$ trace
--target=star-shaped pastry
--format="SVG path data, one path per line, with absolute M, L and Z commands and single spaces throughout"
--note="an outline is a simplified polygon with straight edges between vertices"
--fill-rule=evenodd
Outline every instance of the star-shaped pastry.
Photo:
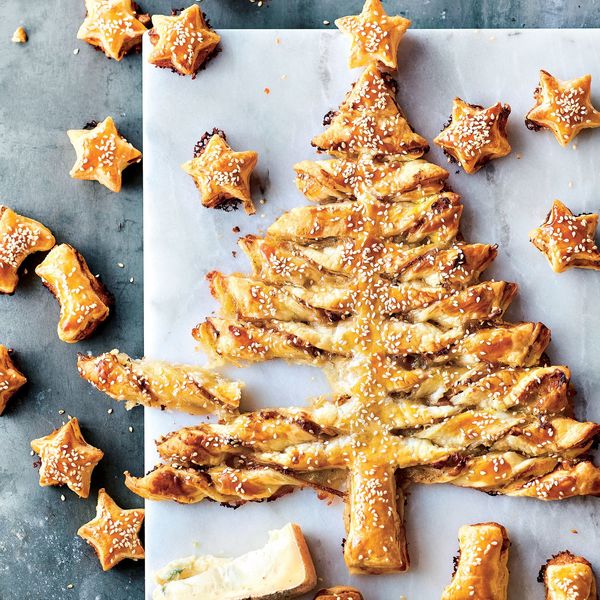
M 51 231 L 42 224 L 32 219 L 18 214 L 6 206 L 0 205 L 0 294 L 13 294 L 16 289 L 19 280 L 18 271 L 24 260 L 33 253 L 50 250 L 55 244 L 55 239 Z
M 2 414 L 9 400 L 19 388 L 21 388 L 27 381 L 26 377 L 16 368 L 11 358 L 9 350 L 4 346 L 0 344 L 0 415 Z
M 384 11 L 381 0 L 366 0 L 361 14 L 339 18 L 335 22 L 337 27 L 352 38 L 352 42 L 349 60 L 349 68 L 356 68 L 378 62 L 393 70 L 397 70 L 397 51 L 399 43 L 405 32 L 411 26 L 411 21 L 400 16 L 388 16 Z
M 551 210 L 543 224 L 530 232 L 530 240 L 547 258 L 553 271 L 562 272 L 573 267 L 600 270 L 600 255 L 595 240 L 595 235 L 598 223 L 598 214 L 583 214 L 576 217 L 560 200 L 555 200 Z
M 108 571 L 122 560 L 128 558 L 136 560 L 145 558 L 144 550 L 138 535 L 144 519 L 144 509 L 122 510 L 114 501 L 103 488 L 98 491 L 98 498 L 95 518 L 79 528 L 77 534 L 85 540 L 94 548 L 104 571 Z
M 68 422 L 45 437 L 33 440 L 31 444 L 32 449 L 40 456 L 41 463 L 39 484 L 43 487 L 48 486 L 65 485 L 80 497 L 87 498 L 89 494 L 92 471 L 105 454 L 99 449 L 87 443 L 82 435 L 77 418 L 71 418 Z
M 152 18 L 153 27 L 150 31 L 149 35 L 153 48 L 148 58 L 150 63 L 160 67 L 173 69 L 182 75 L 195 75 L 199 69 L 215 50 L 220 40 L 220 36 L 209 27 L 200 8 L 195 4 L 173 16 L 155 15 Z
M 209 208 L 218 207 L 228 200 L 235 199 L 241 201 L 247 214 L 255 214 L 255 208 L 252 202 L 250 186 L 250 177 L 258 159 L 258 155 L 255 151 L 234 152 L 228 144 L 223 133 L 213 129 L 212 134 L 207 132 L 196 146 L 194 158 L 182 165 L 182 169 L 192 177 L 202 197 L 202 204 Z
M 600 112 L 593 107 L 590 100 L 591 84 L 591 76 L 588 74 L 573 80 L 561 81 L 551 75 L 547 71 L 540 70 L 540 82 L 534 93 L 535 105 L 526 116 L 525 122 L 528 128 L 537 130 L 543 128 L 550 129 L 559 143 L 563 146 L 568 145 L 583 129 L 600 127 Z
M 69 174 L 73 179 L 89 180 L 95 180 L 114 192 L 119 192 L 121 188 L 122 176 L 122 171 L 131 164 L 140 162 L 142 154 L 119 133 L 112 118 L 108 117 L 102 122 L 97 124 L 93 129 L 71 130 L 67 132 L 69 138 L 77 153 L 77 159 Z
M 86 18 L 78 30 L 77 38 L 101 49 L 108 57 L 119 61 L 132 49 L 140 45 L 143 35 L 147 30 L 142 20 L 143 16 L 137 14 L 133 0 L 86 0 L 85 4 L 87 12 Z
M 511 111 L 510 106 L 499 102 L 489 108 L 485 108 L 465 102 L 459 98 L 454 98 L 450 124 L 434 139 L 435 143 L 441 147 L 448 156 L 456 160 L 464 169 L 469 174 L 476 172 L 486 163 L 494 159 L 508 155 L 511 151 L 506 130 L 507 121 Z

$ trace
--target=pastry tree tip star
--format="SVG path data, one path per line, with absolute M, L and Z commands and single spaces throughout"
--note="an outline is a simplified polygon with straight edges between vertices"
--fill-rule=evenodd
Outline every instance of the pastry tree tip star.
M 550 129 L 561 146 L 567 146 L 583 129 L 600 127 L 600 112 L 593 107 L 590 97 L 591 91 L 591 76 L 588 74 L 575 79 L 563 81 L 559 80 L 546 71 L 541 70 L 539 86 L 534 93 L 535 105 L 526 116 L 525 121 L 528 128 L 537 130 L 543 128 Z
M 70 176 L 75 179 L 88 180 L 95 180 L 114 192 L 120 192 L 122 183 L 122 171 L 130 165 L 141 161 L 142 153 L 126 140 L 118 131 L 112 118 L 108 117 L 102 122 L 97 124 L 93 129 L 69 130 L 67 134 L 77 154 L 76 161 L 70 172 Z
M 200 8 L 195 4 L 173 16 L 155 15 L 151 18 L 153 26 L 149 34 L 150 41 L 153 46 L 148 58 L 150 63 L 162 68 L 170 68 L 182 75 L 188 75 L 195 76 L 199 69 L 210 57 L 215 51 L 220 40 L 220 36 L 209 27 Z
M 192 177 L 202 197 L 202 204 L 209 208 L 226 206 L 225 202 L 232 199 L 241 201 L 247 214 L 252 214 L 256 212 L 251 198 L 250 177 L 258 159 L 258 153 L 252 151 L 234 152 L 228 144 L 224 133 L 214 129 L 212 134 L 207 132 L 196 146 L 195 155 L 193 159 L 183 164 L 182 169 Z
M 41 487 L 65 485 L 80 497 L 85 498 L 89 496 L 92 471 L 105 454 L 101 450 L 87 443 L 82 435 L 77 418 L 71 418 L 68 422 L 45 437 L 33 440 L 31 444 L 32 449 L 39 455 L 41 463 L 39 474 L 39 482 Z
M 107 57 L 120 61 L 129 51 L 141 44 L 142 37 L 146 30 L 144 23 L 148 15 L 141 15 L 137 13 L 135 3 L 131 0 L 86 0 L 85 4 L 87 12 L 86 17 L 77 34 L 77 38 L 86 42 L 102 50 Z
M 547 258 L 553 271 L 562 272 L 573 267 L 600 270 L 600 255 L 595 240 L 595 236 L 598 223 L 598 214 L 583 214 L 575 216 L 570 209 L 558 200 L 555 200 L 545 222 L 539 227 L 530 232 L 530 240 Z
M 397 70 L 397 49 L 402 37 L 411 24 L 411 21 L 400 16 L 389 16 L 385 13 L 381 0 L 366 0 L 362 11 L 359 15 L 345 16 L 334 21 L 339 30 L 351 36 L 352 41 L 349 60 L 349 68 L 355 68 L 379 62 L 386 67 L 393 70 Z
M 454 98 L 451 119 L 449 124 L 433 141 L 440 146 L 449 157 L 457 161 L 467 173 L 471 174 L 477 171 L 485 164 L 494 159 L 503 157 L 511 153 L 511 147 L 508 141 L 506 126 L 511 110 L 510 106 L 499 102 L 488 108 L 468 103 L 459 98 Z
M 129 558 L 136 560 L 145 558 L 144 550 L 138 535 L 144 519 L 144 509 L 122 510 L 103 488 L 99 490 L 95 518 L 79 528 L 77 534 L 90 544 L 94 548 L 104 571 L 109 570 L 124 559 Z

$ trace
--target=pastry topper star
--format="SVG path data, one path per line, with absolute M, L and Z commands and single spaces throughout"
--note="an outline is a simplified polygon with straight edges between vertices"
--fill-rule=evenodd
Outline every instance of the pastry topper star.
M 31 444 L 32 449 L 39 455 L 41 461 L 39 485 L 43 487 L 48 486 L 65 485 L 80 497 L 87 498 L 89 494 L 92 471 L 105 454 L 101 450 L 87 443 L 82 435 L 77 418 L 71 418 L 68 422 L 45 437 L 33 440 Z
M 535 105 L 526 116 L 525 121 L 528 128 L 533 129 L 549 128 L 562 146 L 568 145 L 583 129 L 600 127 L 600 112 L 595 109 L 591 103 L 590 95 L 591 91 L 591 76 L 588 74 L 573 80 L 561 81 L 542 69 L 540 75 L 540 82 L 534 93 Z
M 197 145 L 194 158 L 182 165 L 182 169 L 192 177 L 202 197 L 202 205 L 211 208 L 222 206 L 225 200 L 236 199 L 241 201 L 247 214 L 255 214 L 255 208 L 252 202 L 250 186 L 250 177 L 258 159 L 258 155 L 255 151 L 234 152 L 228 144 L 224 133 L 214 129 L 211 135 L 208 131 Z
M 119 61 L 132 49 L 140 45 L 143 35 L 147 30 L 142 20 L 143 16 L 137 14 L 134 3 L 130 0 L 86 0 L 85 4 L 87 12 L 86 18 L 78 30 L 77 38 L 101 49 L 108 57 Z
M 570 268 L 575 267 L 600 270 L 600 253 L 594 240 L 598 221 L 598 214 L 584 214 L 576 216 L 560 200 L 555 200 L 551 210 L 543 224 L 530 232 L 530 240 L 547 258 L 553 271 L 562 272 Z
M 16 368 L 11 358 L 9 349 L 0 344 L 0 414 L 1 416 L 9 400 L 19 388 L 21 388 L 27 381 L 26 377 Z
M 141 162 L 142 153 L 126 140 L 118 131 L 112 118 L 108 117 L 102 122 L 97 124 L 93 129 L 69 130 L 67 133 L 77 155 L 76 161 L 70 172 L 70 176 L 75 179 L 88 180 L 95 180 L 114 192 L 119 192 L 122 184 L 122 171 L 131 164 Z
M 156 15 L 152 17 L 153 27 L 150 31 L 149 35 L 153 48 L 148 58 L 150 63 L 160 67 L 173 69 L 182 75 L 195 75 L 204 62 L 208 59 L 215 50 L 220 40 L 220 36 L 209 27 L 202 12 L 196 4 L 194 4 L 177 15 L 170 16 Z
M 508 117 L 511 111 L 510 106 L 499 102 L 489 108 L 485 108 L 465 102 L 459 98 L 455 98 L 453 104 L 451 122 L 433 141 L 444 150 L 444 152 L 459 163 L 468 174 L 476 172 L 486 163 L 494 159 L 508 155 L 512 151 L 508 139 L 506 129 Z
M 104 571 L 109 570 L 124 559 L 129 558 L 136 560 L 145 558 L 144 550 L 138 535 L 144 519 L 144 509 L 122 510 L 103 488 L 99 490 L 95 518 L 79 528 L 77 534 L 85 540 L 94 548 Z
M 411 26 L 411 21 L 400 16 L 388 16 L 384 11 L 381 0 L 366 0 L 362 12 L 358 15 L 348 16 L 340 18 L 335 21 L 336 26 L 343 32 L 349 35 L 352 39 L 349 61 L 349 68 L 356 68 L 379 62 L 393 70 L 397 70 L 397 51 L 399 43 L 405 32 Z

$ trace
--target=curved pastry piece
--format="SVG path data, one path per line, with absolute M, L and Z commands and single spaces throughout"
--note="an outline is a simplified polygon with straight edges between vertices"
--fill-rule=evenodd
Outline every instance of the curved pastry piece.
M 583 214 L 576 216 L 560 200 L 555 200 L 551 209 L 542 225 L 529 233 L 530 240 L 547 258 L 553 271 L 562 272 L 573 267 L 600 270 L 600 255 L 595 240 L 595 236 L 598 223 L 598 214 Z
M 530 129 L 538 130 L 543 128 L 551 130 L 560 145 L 567 146 L 583 129 L 600 127 L 600 113 L 592 106 L 590 97 L 591 89 L 591 76 L 588 74 L 572 80 L 561 81 L 541 69 L 539 85 L 534 92 L 535 105 L 526 116 L 525 120 L 526 126 Z
M 145 552 L 138 535 L 143 523 L 145 512 L 143 508 L 126 510 L 120 508 L 102 487 L 99 491 L 95 518 L 78 529 L 77 534 L 93 547 L 97 555 L 103 570 L 108 571 L 124 559 L 140 560 L 145 558 Z
M 169 68 L 184 76 L 188 75 L 195 77 L 198 71 L 216 51 L 221 37 L 209 27 L 200 8 L 195 4 L 172 16 L 153 15 L 152 20 L 153 27 L 149 32 L 149 38 L 153 47 L 148 57 L 148 62 L 162 68 Z
M 384 66 L 393 70 L 397 70 L 397 49 L 402 37 L 411 24 L 411 21 L 400 16 L 389 16 L 385 13 L 381 0 L 366 0 L 360 15 L 342 17 L 335 21 L 336 26 L 344 33 L 348 34 L 352 41 L 350 55 L 348 64 L 350 68 L 355 68 L 380 63 Z
M 550 558 L 541 569 L 540 576 L 543 580 L 546 593 L 546 600 L 597 600 L 598 596 L 596 579 L 591 564 L 584 557 L 575 555 L 568 551 L 563 551 Z
M 363 596 L 358 589 L 348 586 L 335 586 L 330 588 L 319 590 L 313 600 L 364 600 Z
M 211 135 L 208 131 L 199 142 L 193 159 L 183 164 L 181 168 L 193 178 L 195 184 L 201 195 L 203 205 L 208 208 L 216 208 L 227 206 L 227 201 L 234 200 L 240 200 L 247 214 L 251 215 L 256 212 L 251 196 L 250 178 L 259 156 L 255 151 L 234 152 L 228 144 L 224 133 L 214 129 Z
M 376 162 L 369 158 L 362 158 L 358 161 L 338 159 L 316 161 L 303 161 L 294 165 L 297 188 L 310 200 L 320 204 L 349 199 L 356 199 L 356 189 L 368 189 L 369 193 L 378 200 L 389 201 L 413 200 L 423 196 L 439 193 L 443 190 L 449 174 L 445 169 L 423 160 L 417 160 L 406 162 Z
M 509 573 L 507 564 L 510 542 L 505 527 L 494 522 L 463 526 L 459 531 L 459 555 L 452 581 L 445 589 L 441 596 L 442 600 L 470 600 L 474 599 L 497 600 L 506 600 L 509 577 Z
M 142 153 L 131 144 L 119 133 L 112 118 L 108 117 L 90 129 L 72 130 L 67 131 L 68 136 L 76 152 L 76 161 L 70 172 L 72 178 L 82 180 L 96 180 L 114 193 L 120 192 L 122 185 L 122 171 L 130 165 L 141 161 Z
M 27 381 L 26 377 L 17 369 L 12 360 L 11 355 L 11 351 L 3 345 L 0 344 L 0 416 L 3 413 L 9 400 Z
M 26 258 L 32 253 L 50 250 L 55 244 L 55 239 L 50 230 L 40 223 L 32 219 L 22 216 L 5 206 L 0 205 L 0 294 L 13 294 L 18 284 L 18 269 Z
M 487 108 L 465 102 L 459 98 L 455 98 L 453 102 L 452 114 L 450 124 L 434 139 L 434 143 L 440 146 L 448 156 L 460 164 L 467 173 L 471 174 L 476 172 L 485 164 L 494 159 L 503 157 L 511 153 L 511 147 L 508 141 L 506 126 L 511 110 L 508 104 L 499 103 Z
M 60 486 L 65 485 L 80 497 L 87 498 L 89 494 L 92 471 L 105 454 L 101 450 L 92 446 L 85 441 L 81 432 L 77 418 L 72 418 L 68 422 L 45 437 L 33 440 L 31 444 L 32 449 L 40 456 L 39 482 L 40 486 Z
M 105 320 L 109 315 L 112 297 L 98 278 L 92 274 L 85 260 L 77 250 L 68 244 L 61 244 L 53 249 L 35 271 L 42 280 L 44 286 L 48 288 L 60 303 L 60 317 L 57 329 L 58 335 L 61 340 L 68 343 L 74 343 L 89 337 L 99 324 Z
M 119 61 L 133 49 L 141 45 L 142 37 L 146 30 L 145 22 L 149 19 L 148 15 L 139 15 L 137 9 L 137 5 L 131 0 L 85 0 L 87 15 L 78 32 L 76 37 L 103 51 L 107 57 Z
M 333 117 L 327 131 L 314 137 L 311 143 L 320 151 L 342 157 L 355 157 L 359 155 L 376 155 L 385 159 L 399 159 L 420 158 L 428 149 L 428 142 L 413 131 L 397 105 L 393 86 L 375 65 L 370 65 L 360 76 Z
M 116 400 L 125 400 L 127 410 L 139 405 L 163 409 L 170 409 L 200 415 L 216 412 L 227 415 L 238 410 L 242 384 L 227 380 L 215 372 L 193 365 L 175 364 L 164 361 L 155 361 L 144 359 L 134 359 L 116 350 L 95 357 L 79 354 L 77 364 L 80 376 L 85 379 L 98 389 Z

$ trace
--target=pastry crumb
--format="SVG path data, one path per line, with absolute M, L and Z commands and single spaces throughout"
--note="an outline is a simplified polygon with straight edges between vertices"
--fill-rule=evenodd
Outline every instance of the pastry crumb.
M 323 20 L 323 25 L 327 26 L 330 25 L 330 21 L 328 20 Z
M 571 529 L 571 533 L 576 534 L 578 534 L 578 531 L 575 529 Z
M 264 93 L 267 95 L 269 95 L 271 90 L 270 89 L 269 87 L 265 87 L 264 89 Z
M 79 48 L 75 48 L 73 51 L 74 56 L 75 55 L 78 55 L 79 53 Z
M 25 44 L 28 40 L 28 36 L 26 30 L 21 26 L 16 29 L 11 39 L 13 43 L 20 43 Z

